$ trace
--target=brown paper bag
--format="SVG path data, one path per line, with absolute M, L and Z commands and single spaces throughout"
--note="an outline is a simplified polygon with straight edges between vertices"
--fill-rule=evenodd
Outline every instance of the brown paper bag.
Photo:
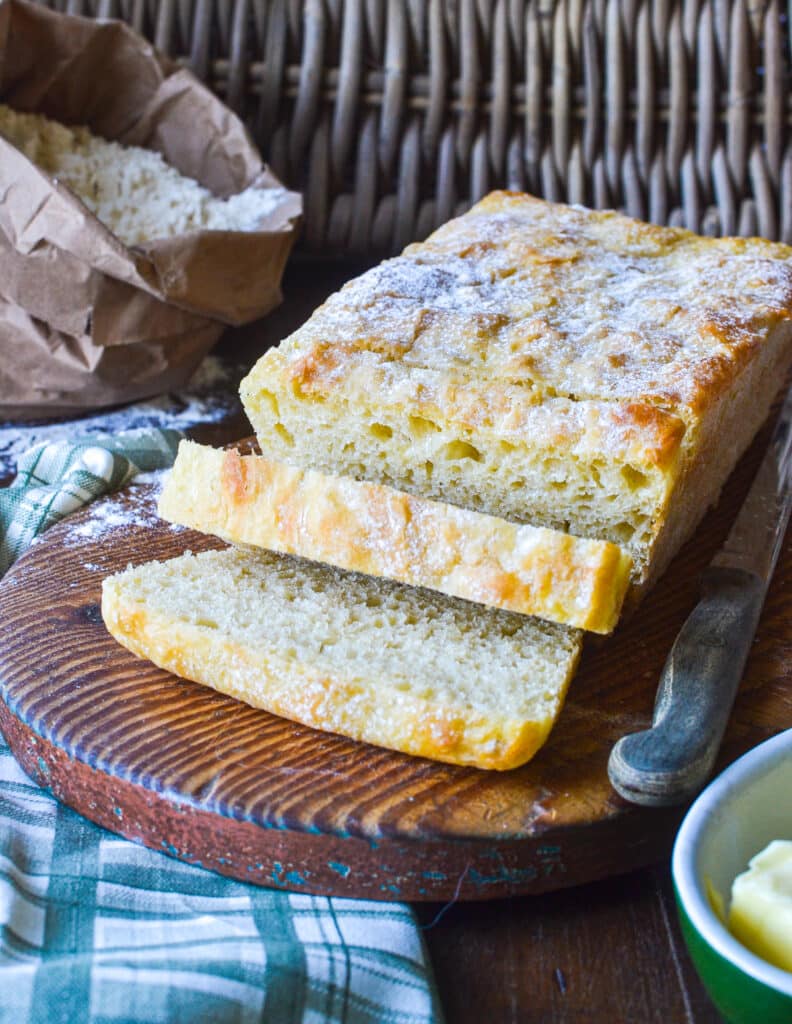
M 188 379 L 225 328 L 220 322 L 203 318 L 201 325 L 186 333 L 112 346 L 97 345 L 87 336 L 76 337 L 57 331 L 0 295 L 0 419 L 12 420 L 77 415 L 87 409 L 115 405 L 178 388 Z M 152 381 L 158 386 L 152 392 Z
M 0 336 L 0 416 L 39 415 L 121 402 L 182 384 L 222 331 L 217 321 L 237 325 L 265 315 L 280 299 L 280 280 L 301 211 L 300 196 L 283 189 L 262 163 L 240 120 L 189 73 L 154 51 L 148 42 L 120 22 L 101 22 L 59 14 L 16 0 L 0 4 L 0 101 L 18 110 L 41 113 L 68 124 L 85 124 L 98 136 L 159 151 L 173 167 L 223 197 L 247 188 L 278 189 L 273 210 L 253 232 L 198 231 L 131 247 L 124 244 L 74 196 L 0 136 L 0 310 L 4 318 Z

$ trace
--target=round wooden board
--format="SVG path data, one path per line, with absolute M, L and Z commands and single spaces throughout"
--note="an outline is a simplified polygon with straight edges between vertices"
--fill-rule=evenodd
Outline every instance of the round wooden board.
M 99 609 L 101 578 L 132 563 L 220 545 L 218 541 L 159 522 L 153 511 L 154 487 L 138 484 L 52 529 L 13 567 L 0 586 L 3 641 L 0 651 L 0 725 L 24 770 L 68 805 L 110 830 L 188 861 L 246 881 L 304 892 L 408 900 L 478 899 L 549 890 L 615 874 L 658 860 L 667 853 L 682 811 L 632 808 L 612 791 L 605 772 L 611 745 L 624 734 L 644 727 L 650 722 L 657 679 L 674 636 L 697 599 L 697 575 L 722 542 L 767 441 L 766 429 L 728 484 L 720 504 L 637 613 L 613 638 L 589 645 L 559 721 L 548 742 L 530 764 L 505 774 L 431 763 L 318 732 L 275 717 L 163 672 L 120 647 L 104 629 Z M 792 561 L 787 543 L 771 588 L 721 756 L 721 765 L 792 722 L 788 583 Z

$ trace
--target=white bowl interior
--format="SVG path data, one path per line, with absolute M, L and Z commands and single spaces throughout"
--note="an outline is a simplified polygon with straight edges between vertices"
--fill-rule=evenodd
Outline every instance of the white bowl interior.
M 723 898 L 728 910 L 731 886 L 735 877 L 747 868 L 749 860 L 775 839 L 792 839 L 792 747 L 789 758 L 773 765 L 766 773 L 744 780 L 744 785 L 731 789 L 711 812 L 708 822 L 701 832 L 697 858 L 697 868 L 700 879 L 707 878 Z
M 678 891 L 692 922 L 708 943 L 751 975 L 779 990 L 792 995 L 792 974 L 771 965 L 752 953 L 732 936 L 712 908 L 707 893 L 708 884 L 722 897 L 724 909 L 728 912 L 732 882 L 736 876 L 747 868 L 749 860 L 775 838 L 792 840 L 792 730 L 787 730 L 743 756 L 709 785 L 693 804 L 680 829 L 674 849 L 673 872 Z

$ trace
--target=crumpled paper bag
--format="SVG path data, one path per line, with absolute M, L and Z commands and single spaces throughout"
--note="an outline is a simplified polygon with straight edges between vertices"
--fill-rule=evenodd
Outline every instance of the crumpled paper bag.
M 300 195 L 286 191 L 266 168 L 240 120 L 190 73 L 160 54 L 124 24 L 59 14 L 18 0 L 0 4 L 0 101 L 20 111 L 40 113 L 67 124 L 86 124 L 96 136 L 159 151 L 169 164 L 223 198 L 251 186 L 273 190 L 273 208 L 254 231 L 198 231 L 127 247 L 72 194 L 0 135 L 0 418 L 56 415 L 130 400 L 183 384 L 227 324 L 241 324 L 262 316 L 280 302 L 280 280 L 301 212 Z

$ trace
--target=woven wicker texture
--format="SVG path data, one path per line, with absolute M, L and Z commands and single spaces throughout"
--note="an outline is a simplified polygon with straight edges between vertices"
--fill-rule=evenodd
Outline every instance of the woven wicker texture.
M 522 189 L 553 199 L 617 208 L 654 222 L 680 224 L 707 234 L 756 234 L 792 242 L 792 161 L 789 10 L 777 0 L 352 0 L 63 0 L 47 5 L 73 13 L 124 18 L 166 52 L 184 62 L 243 117 L 279 177 L 305 194 L 307 220 L 301 247 L 325 253 L 389 253 L 420 237 L 495 187 Z

